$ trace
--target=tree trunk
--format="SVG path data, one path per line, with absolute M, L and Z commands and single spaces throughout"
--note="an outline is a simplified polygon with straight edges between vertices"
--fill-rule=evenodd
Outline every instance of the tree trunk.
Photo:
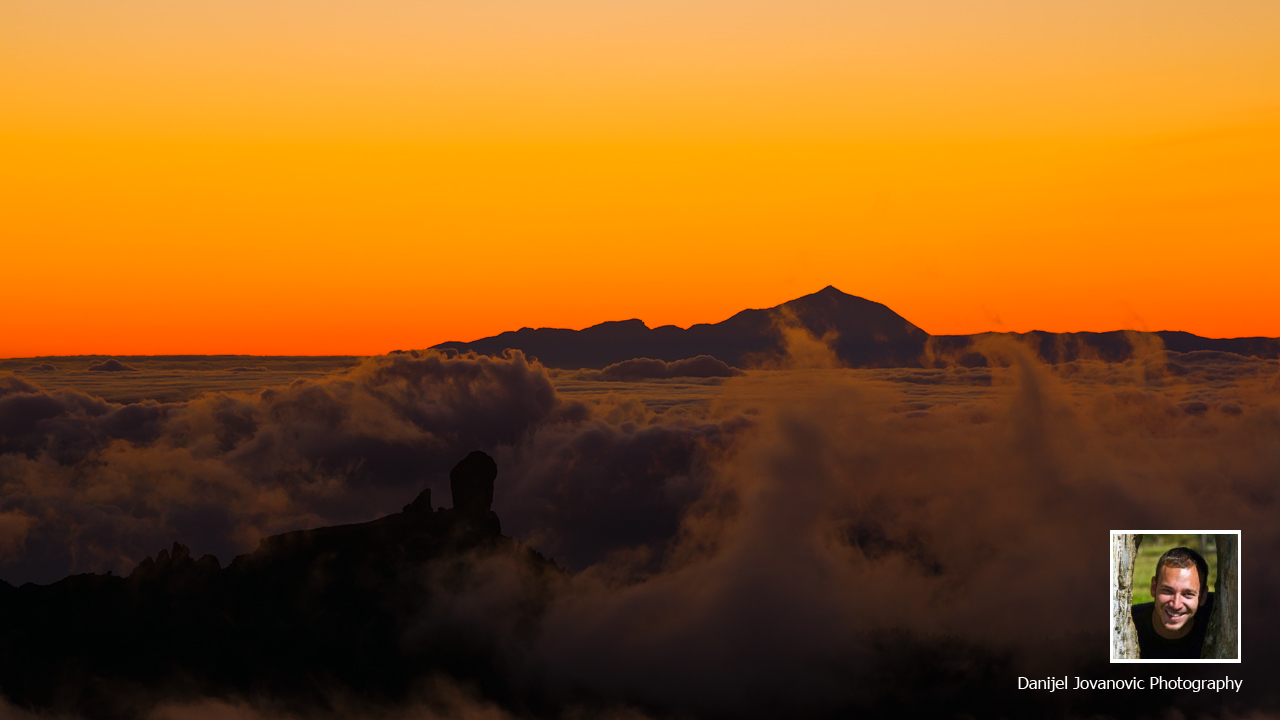
M 1111 538 L 1111 563 L 1114 575 L 1115 593 L 1112 599 L 1111 613 L 1112 617 L 1111 659 L 1139 659 L 1139 649 L 1136 629 L 1134 625 L 1131 612 L 1134 566 L 1142 535 L 1129 534 L 1113 534 Z
M 1208 659 L 1237 659 L 1239 655 L 1238 580 L 1238 534 L 1220 534 L 1214 536 L 1217 555 L 1217 576 L 1215 582 L 1215 592 L 1214 605 L 1207 629 L 1201 657 Z

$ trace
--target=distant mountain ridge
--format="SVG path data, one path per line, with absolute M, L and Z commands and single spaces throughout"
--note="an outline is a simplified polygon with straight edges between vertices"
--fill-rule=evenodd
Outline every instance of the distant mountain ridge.
M 694 325 L 686 330 L 673 325 L 649 328 L 639 319 L 603 323 L 579 331 L 548 328 L 525 328 L 470 342 L 447 342 L 433 347 L 496 356 L 508 348 L 521 350 L 549 367 L 572 369 L 584 368 L 597 369 L 638 357 L 672 361 L 708 354 L 738 368 L 757 366 L 785 356 L 784 328 L 800 327 L 819 338 L 835 333 L 834 350 L 843 363 L 858 367 L 908 366 L 922 357 L 929 335 L 884 305 L 844 293 L 830 285 L 820 291 L 769 309 L 746 309 L 719 323 Z
M 1056 333 L 1041 331 L 1031 331 L 1026 333 L 982 333 L 971 335 L 944 335 L 932 336 L 932 350 L 941 355 L 963 353 L 975 340 L 985 337 L 1009 337 L 1033 349 L 1041 359 L 1048 363 L 1056 364 L 1085 359 L 1092 359 L 1110 362 L 1122 362 L 1134 356 L 1134 340 L 1145 337 L 1158 338 L 1165 350 L 1176 353 L 1207 352 L 1220 352 L 1263 359 L 1280 359 L 1280 339 L 1260 337 L 1228 338 L 1208 338 L 1181 331 L 1161 331 L 1151 332 L 1129 331 Z
M 1280 339 L 1259 337 L 1214 339 L 1179 331 L 1140 332 L 1130 331 L 1055 333 L 1041 331 L 932 336 L 884 305 L 829 287 L 771 308 L 744 310 L 719 323 L 694 325 L 686 330 L 673 325 L 649 328 L 639 319 L 606 322 L 580 330 L 528 327 L 469 342 L 445 342 L 433 347 L 496 356 L 508 349 L 518 349 L 548 367 L 563 369 L 598 369 L 640 357 L 670 362 L 708 354 L 738 369 L 765 366 L 786 356 L 786 329 L 801 328 L 820 340 L 826 338 L 840 363 L 853 368 L 918 367 L 944 362 L 942 358 L 967 364 L 985 364 L 985 360 L 967 349 L 980 337 L 1007 336 L 1032 348 L 1045 362 L 1060 363 L 1083 359 L 1122 361 L 1134 355 L 1134 340 L 1148 335 L 1173 352 L 1217 351 L 1268 359 L 1280 358 Z

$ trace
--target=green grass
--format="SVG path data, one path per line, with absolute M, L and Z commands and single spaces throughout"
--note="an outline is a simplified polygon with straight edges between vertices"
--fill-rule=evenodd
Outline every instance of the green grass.
M 1201 551 L 1199 535 L 1144 535 L 1135 564 L 1133 600 L 1134 605 L 1154 600 L 1150 593 L 1150 579 L 1154 576 L 1155 566 L 1160 556 L 1166 551 L 1174 547 L 1187 547 L 1202 553 L 1208 565 L 1209 570 L 1207 583 L 1212 591 L 1216 574 L 1217 555 L 1212 535 L 1205 537 L 1205 548 Z

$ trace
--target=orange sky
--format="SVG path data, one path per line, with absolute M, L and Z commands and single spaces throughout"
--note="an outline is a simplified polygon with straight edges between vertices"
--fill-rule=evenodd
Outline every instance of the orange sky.
M 1280 4 L 1271 0 L 1026 2 L 1022 0 L 736 0 L 565 0 L 555 3 L 290 0 L 144 1 L 23 0 L 0 5 L 0 303 L 0 356 L 93 353 L 368 354 L 475 338 L 526 325 L 574 327 L 634 316 L 654 325 L 718 321 L 743 308 L 770 306 L 829 285 L 888 305 L 927 331 L 1181 329 L 1212 336 L 1280 335 L 1280 178 Z

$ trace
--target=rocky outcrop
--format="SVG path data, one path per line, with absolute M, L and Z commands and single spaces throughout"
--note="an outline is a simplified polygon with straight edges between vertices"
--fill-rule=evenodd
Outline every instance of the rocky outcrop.
M 399 512 L 367 523 L 302 530 L 262 539 L 255 552 L 235 558 L 225 569 L 210 554 L 196 560 L 179 542 L 142 561 L 128 577 L 84 573 L 47 586 L 0 584 L 0 692 L 19 708 L 100 718 L 144 716 L 148 703 L 194 698 L 267 696 L 303 707 L 322 707 L 345 694 L 390 701 L 403 699 L 428 676 L 450 676 L 479 687 L 487 697 L 501 700 L 511 692 L 504 656 L 521 645 L 510 628 L 533 628 L 551 590 L 566 575 L 551 560 L 501 534 L 497 517 L 490 509 L 497 468 L 490 456 L 477 451 L 459 463 L 452 473 L 454 508 L 432 508 L 429 489 Z M 472 607 L 461 621 L 449 609 L 460 605 L 456 596 L 482 584 L 496 565 L 509 574 L 499 606 L 507 616 L 493 618 L 493 629 L 477 623 Z
M 455 466 L 450 473 L 450 485 L 453 501 L 454 510 L 468 518 L 477 518 L 489 513 L 492 505 L 497 468 L 495 461 L 485 453 L 475 450 Z

